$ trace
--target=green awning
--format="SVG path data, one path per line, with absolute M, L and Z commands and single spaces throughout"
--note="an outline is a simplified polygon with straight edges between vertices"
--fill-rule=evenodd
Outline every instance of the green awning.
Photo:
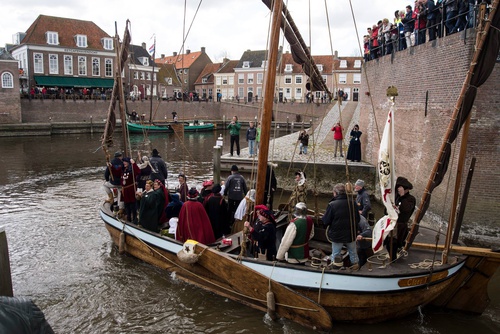
M 36 76 L 35 74 L 34 78 L 37 85 L 42 86 L 72 87 L 101 88 L 112 88 L 114 83 L 114 79 L 95 78 L 75 77 L 51 76 Z

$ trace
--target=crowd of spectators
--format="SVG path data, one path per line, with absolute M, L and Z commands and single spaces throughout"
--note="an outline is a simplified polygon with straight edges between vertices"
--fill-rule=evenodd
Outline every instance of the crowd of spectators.
M 404 50 L 409 47 L 414 46 L 465 30 L 473 27 L 477 24 L 476 19 L 480 4 L 490 5 L 492 0 L 415 0 L 413 6 L 409 3 L 404 10 L 395 10 L 392 24 L 387 17 L 381 20 L 371 27 L 367 27 L 367 33 L 364 37 L 364 58 L 366 62 L 394 52 Z

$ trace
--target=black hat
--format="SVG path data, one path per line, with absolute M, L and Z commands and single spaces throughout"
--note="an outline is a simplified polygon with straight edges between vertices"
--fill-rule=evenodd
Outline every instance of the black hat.
M 232 165 L 231 170 L 232 171 L 238 171 L 238 169 L 237 165 Z
M 212 193 L 220 193 L 222 189 L 221 185 L 220 184 L 217 184 L 213 185 L 212 189 Z
M 413 189 L 413 187 L 412 185 L 406 178 L 402 177 L 398 177 L 396 181 L 396 189 L 400 186 L 402 186 L 405 190 L 409 190 Z
M 122 159 L 123 161 L 124 162 L 131 163 L 130 158 L 126 157 Z
M 118 151 L 116 153 L 115 151 L 114 157 L 121 157 L 122 156 L 122 152 Z
M 195 187 L 192 187 L 188 192 L 188 199 L 196 199 L 199 195 L 199 193 Z
M 153 149 L 152 154 L 154 156 L 158 156 L 159 154 L 159 153 L 157 149 Z

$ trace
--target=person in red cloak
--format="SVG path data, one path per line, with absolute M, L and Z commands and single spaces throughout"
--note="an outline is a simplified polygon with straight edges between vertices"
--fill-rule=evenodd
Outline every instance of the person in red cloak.
M 122 188 L 123 200 L 125 204 L 126 213 L 127 217 L 127 221 L 137 223 L 137 209 L 135 193 L 136 191 L 136 177 L 140 174 L 140 170 L 133 159 L 127 157 L 123 159 L 124 169 L 121 178 L 121 184 Z
M 202 204 L 198 200 L 199 193 L 195 188 L 191 188 L 188 193 L 187 200 L 183 205 L 180 211 L 178 224 L 176 232 L 176 239 L 182 242 L 184 242 L 190 238 L 206 245 L 214 243 L 215 239 L 211 224 L 208 216 Z

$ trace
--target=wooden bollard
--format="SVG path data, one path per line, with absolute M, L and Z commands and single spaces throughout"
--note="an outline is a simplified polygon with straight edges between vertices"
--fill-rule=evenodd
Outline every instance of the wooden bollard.
M 13 292 L 11 276 L 10 263 L 9 259 L 7 239 L 5 230 L 3 226 L 0 226 L 0 296 L 13 297 Z

